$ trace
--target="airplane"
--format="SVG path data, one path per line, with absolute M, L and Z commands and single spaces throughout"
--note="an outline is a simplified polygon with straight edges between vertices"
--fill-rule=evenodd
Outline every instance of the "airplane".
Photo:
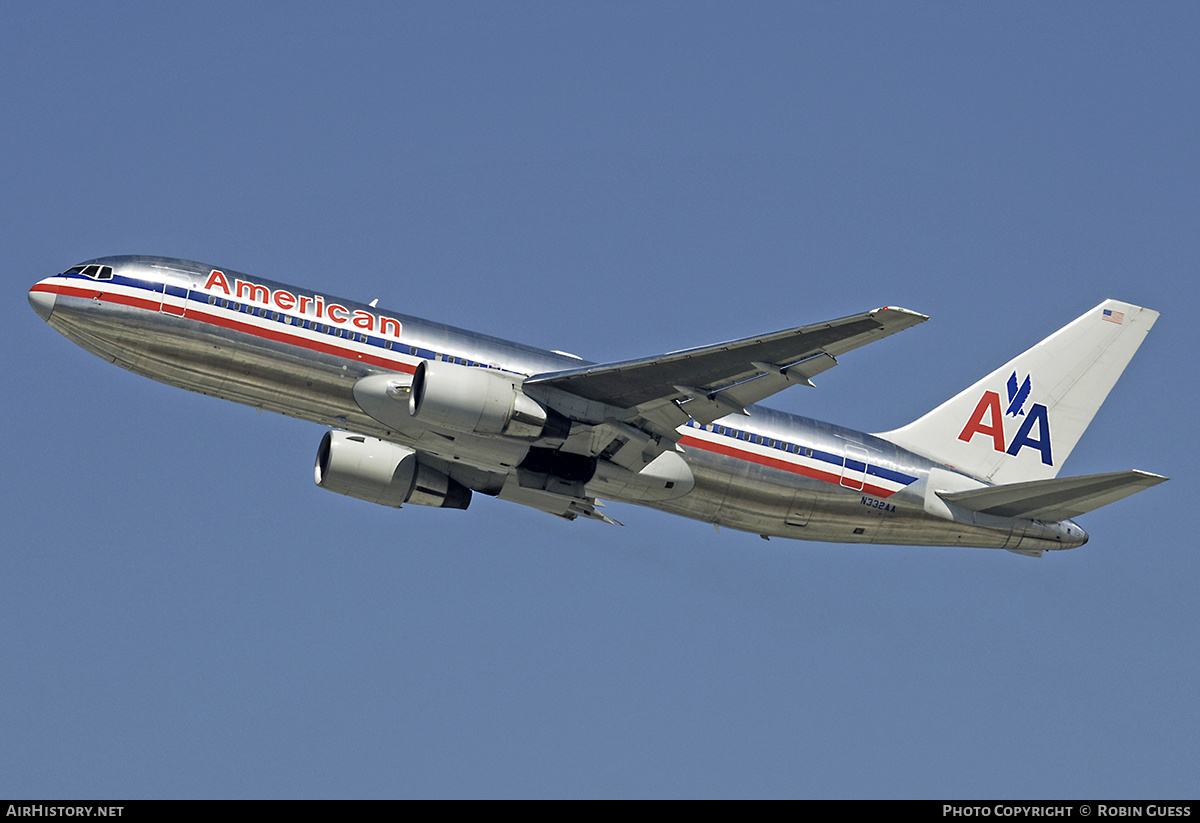
M 1000 548 L 1028 556 L 1084 545 L 1089 536 L 1073 519 L 1168 479 L 1138 470 L 1059 478 L 1060 469 L 1157 318 L 1159 312 L 1108 299 L 915 421 L 892 431 L 870 434 L 765 408 L 756 404 L 789 386 L 806 386 L 853 350 L 921 323 L 928 317 L 903 308 L 885 307 L 825 322 L 639 359 L 594 364 L 567 352 L 543 350 L 313 291 L 191 261 L 147 256 L 115 256 L 89 260 L 36 283 L 27 295 L 35 312 L 69 340 L 117 366 L 167 384 L 325 425 L 313 471 L 319 488 L 386 506 L 420 505 L 465 510 L 477 492 L 572 520 L 582 517 L 613 524 L 600 498 L 630 503 L 762 536 L 831 542 Z

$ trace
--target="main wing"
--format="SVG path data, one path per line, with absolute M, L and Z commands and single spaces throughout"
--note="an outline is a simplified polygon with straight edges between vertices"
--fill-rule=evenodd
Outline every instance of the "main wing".
M 695 479 L 677 452 L 678 428 L 691 419 L 705 424 L 734 412 L 746 413 L 746 407 L 792 384 L 810 384 L 811 377 L 837 364 L 836 356 L 927 320 L 925 316 L 900 308 L 883 308 L 841 319 L 647 358 L 533 375 L 525 379 L 443 362 L 422 364 L 415 379 L 389 372 L 365 376 L 354 384 L 354 396 L 361 410 L 393 432 L 405 434 L 403 446 L 417 452 L 423 465 L 463 487 L 493 495 L 569 519 L 582 517 L 615 523 L 600 510 L 599 496 L 645 500 L 668 500 L 687 493 Z M 531 443 L 519 437 L 496 437 L 500 424 L 478 427 L 485 408 L 430 423 L 413 415 L 410 393 L 436 382 L 457 399 L 453 375 L 456 370 L 471 371 L 502 399 L 518 392 L 541 404 L 547 412 L 540 435 Z M 430 368 L 443 377 L 430 377 Z
M 746 413 L 745 408 L 793 384 L 811 385 L 810 378 L 838 364 L 837 356 L 925 321 L 929 317 L 903 308 L 885 307 L 827 322 L 650 357 L 535 375 L 525 381 L 525 387 L 545 386 L 614 408 L 636 410 L 649 419 L 671 428 L 690 418 L 705 424 L 731 413 Z M 686 412 L 671 425 L 675 414 L 661 412 L 668 403 Z

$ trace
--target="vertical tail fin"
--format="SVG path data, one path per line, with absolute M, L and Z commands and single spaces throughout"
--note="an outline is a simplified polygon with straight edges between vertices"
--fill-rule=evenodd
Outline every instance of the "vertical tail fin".
M 1156 311 L 1109 299 L 919 419 L 899 429 L 877 435 L 905 448 L 994 484 L 1054 478 L 1159 315 Z

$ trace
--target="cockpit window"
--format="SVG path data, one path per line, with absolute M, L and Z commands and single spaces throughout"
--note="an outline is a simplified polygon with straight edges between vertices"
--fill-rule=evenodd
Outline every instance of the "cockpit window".
M 61 274 L 65 276 L 70 275 L 81 275 L 98 280 L 111 280 L 113 276 L 113 268 L 110 266 L 104 266 L 96 264 L 74 266 Z

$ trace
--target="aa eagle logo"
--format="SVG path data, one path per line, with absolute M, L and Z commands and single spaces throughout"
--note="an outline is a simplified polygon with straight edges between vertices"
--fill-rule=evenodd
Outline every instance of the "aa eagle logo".
M 976 435 L 990 436 L 995 451 L 1017 456 L 1022 448 L 1029 447 L 1038 451 L 1044 464 L 1053 466 L 1051 440 L 1047 408 L 1042 403 L 1033 403 L 1027 414 L 1024 407 L 1032 392 L 1031 375 L 1026 375 L 1022 383 L 1015 370 L 1007 382 L 1006 388 L 1008 401 L 1007 407 L 1002 413 L 1000 394 L 994 391 L 985 391 L 959 436 L 959 440 L 970 443 Z M 1004 424 L 1007 417 L 1023 419 L 1011 440 L 1007 440 Z

